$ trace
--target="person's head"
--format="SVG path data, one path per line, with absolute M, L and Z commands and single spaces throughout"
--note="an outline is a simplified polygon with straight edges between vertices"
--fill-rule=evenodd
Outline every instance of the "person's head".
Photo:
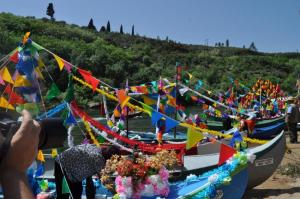
M 111 145 L 113 146 L 106 146 L 101 148 L 102 154 L 105 159 L 106 160 L 110 159 L 112 156 L 120 153 L 120 149 L 118 147 Z

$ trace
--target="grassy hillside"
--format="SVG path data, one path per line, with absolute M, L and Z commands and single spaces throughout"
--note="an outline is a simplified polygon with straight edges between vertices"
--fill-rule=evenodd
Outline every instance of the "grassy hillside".
M 281 83 L 283 89 L 291 93 L 297 92 L 295 86 L 297 75 L 300 71 L 300 53 L 279 53 L 275 54 L 255 52 L 246 49 L 227 47 L 209 47 L 198 45 L 188 45 L 177 43 L 173 41 L 159 40 L 138 36 L 133 36 L 126 34 L 121 34 L 114 32 L 106 33 L 87 30 L 86 28 L 75 25 L 69 25 L 62 21 L 53 22 L 47 19 L 36 19 L 32 17 L 19 17 L 6 13 L 0 13 L 0 53 L 1 57 L 15 48 L 25 32 L 30 31 L 32 34 L 32 39 L 75 65 L 92 71 L 95 76 L 115 86 L 123 85 L 127 77 L 131 85 L 138 84 L 158 79 L 159 76 L 166 77 L 174 77 L 175 69 L 175 63 L 179 62 L 187 66 L 186 70 L 191 73 L 197 78 L 205 81 L 212 87 L 218 89 L 223 89 L 228 87 L 229 83 L 228 77 L 234 77 L 248 86 L 252 85 L 258 78 L 270 79 L 272 81 Z M 59 86 L 64 87 L 67 78 L 59 73 L 54 73 L 57 69 L 55 61 L 45 57 L 48 66 L 52 67 L 52 72 L 55 78 L 59 79 Z

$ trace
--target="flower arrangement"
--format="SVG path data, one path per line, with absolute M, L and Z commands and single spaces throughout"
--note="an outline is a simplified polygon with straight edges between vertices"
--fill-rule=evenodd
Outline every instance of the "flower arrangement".
M 146 156 L 140 153 L 134 153 L 133 157 L 128 157 L 115 155 L 111 159 L 106 162 L 106 166 L 101 172 L 102 176 L 101 181 L 107 188 L 115 193 L 117 193 L 115 197 L 118 198 L 139 198 L 142 196 L 155 196 L 153 195 L 167 196 L 169 192 L 169 182 L 168 184 L 169 173 L 167 169 L 173 168 L 178 162 L 175 151 L 169 151 L 163 150 L 152 156 Z M 111 176 L 117 176 L 114 181 Z

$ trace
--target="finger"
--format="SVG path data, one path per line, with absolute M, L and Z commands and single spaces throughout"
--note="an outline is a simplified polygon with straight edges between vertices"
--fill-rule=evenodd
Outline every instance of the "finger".
M 20 128 L 21 129 L 28 129 L 32 128 L 33 124 L 32 116 L 31 116 L 30 112 L 24 109 L 22 112 L 22 117 L 23 115 L 22 122 Z

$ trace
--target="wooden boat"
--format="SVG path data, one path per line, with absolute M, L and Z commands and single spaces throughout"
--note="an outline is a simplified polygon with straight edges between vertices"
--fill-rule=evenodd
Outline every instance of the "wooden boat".
M 248 148 L 248 153 L 255 155 L 257 157 L 253 163 L 249 163 L 248 170 L 249 177 L 248 180 L 248 188 L 251 188 L 257 186 L 262 183 L 270 177 L 275 171 L 279 165 L 284 155 L 285 151 L 286 141 L 284 132 L 282 131 L 281 133 L 267 143 L 260 146 L 256 146 Z M 202 173 L 210 169 L 217 167 L 218 162 L 219 158 L 219 153 L 221 144 L 217 142 L 213 143 L 215 144 L 210 143 L 200 144 L 198 147 L 198 155 L 188 155 L 184 156 L 184 166 L 181 175 L 176 178 L 181 178 L 191 173 Z
M 284 116 L 281 116 L 277 118 L 268 119 L 258 120 L 256 123 L 255 128 L 260 128 L 272 125 L 278 123 L 284 122 Z M 223 129 L 223 125 L 221 121 L 208 120 L 208 121 L 207 125 L 209 129 L 213 130 L 222 131 Z

